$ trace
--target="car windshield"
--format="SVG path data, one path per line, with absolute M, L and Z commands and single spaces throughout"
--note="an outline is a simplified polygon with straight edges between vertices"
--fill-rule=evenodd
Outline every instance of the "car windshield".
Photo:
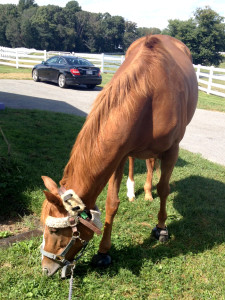
M 86 60 L 81 58 L 73 57 L 75 58 L 71 57 L 67 57 L 66 59 L 68 64 L 70 65 L 83 66 L 93 66 L 93 64 Z

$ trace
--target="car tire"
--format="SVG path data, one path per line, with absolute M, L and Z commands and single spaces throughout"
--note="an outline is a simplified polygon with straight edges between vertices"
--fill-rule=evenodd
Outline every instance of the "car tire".
M 34 69 L 32 73 L 32 77 L 35 82 L 39 82 L 40 80 L 38 73 L 38 70 Z
M 87 88 L 89 89 L 93 89 L 97 86 L 94 84 L 87 84 Z
M 60 74 L 58 78 L 58 84 L 60 88 L 65 88 L 66 86 L 66 79 L 64 75 L 62 74 Z

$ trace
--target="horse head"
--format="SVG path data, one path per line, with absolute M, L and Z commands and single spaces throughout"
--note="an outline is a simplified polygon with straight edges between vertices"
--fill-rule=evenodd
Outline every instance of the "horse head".
M 76 258 L 74 258 L 82 248 L 82 252 L 86 248 L 88 241 L 93 237 L 94 233 L 101 234 L 100 228 L 101 226 L 100 213 L 96 206 L 91 210 L 86 210 L 85 205 L 79 197 L 75 193 L 73 190 L 67 190 L 63 187 L 58 188 L 56 183 L 50 178 L 44 175 L 42 178 L 46 187 L 50 191 L 44 191 L 46 198 L 43 204 L 41 219 L 44 226 L 43 242 L 41 247 L 42 259 L 42 267 L 43 271 L 47 276 L 51 276 L 57 272 L 62 267 L 62 277 L 67 273 L 67 269 L 73 267 L 80 255 Z

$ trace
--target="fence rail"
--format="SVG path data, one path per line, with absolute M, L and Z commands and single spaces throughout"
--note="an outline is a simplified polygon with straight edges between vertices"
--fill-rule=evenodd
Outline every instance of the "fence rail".
M 207 94 L 213 94 L 218 96 L 225 97 L 225 69 L 212 67 L 214 66 L 209 67 L 198 65 L 193 65 L 196 70 L 196 74 L 199 85 L 199 90 L 201 90 L 207 92 Z
M 41 50 L 21 48 L 13 49 L 12 48 L 0 47 L 0 65 L 7 65 L 12 66 L 18 68 L 22 67 L 29 68 L 33 68 L 33 66 L 47 60 L 50 57 L 56 55 L 74 55 L 85 58 L 92 62 L 96 66 L 100 67 L 102 73 L 115 73 L 124 60 L 124 55 L 108 55 L 103 53 L 101 54 L 96 54 L 61 52 Z M 209 67 L 198 65 L 194 65 L 199 86 L 199 90 L 205 91 L 209 94 L 214 94 L 225 98 L 225 69 L 217 68 L 213 67 Z
M 86 58 L 90 61 L 96 66 L 101 67 L 101 72 L 110 73 L 115 73 L 124 60 L 124 56 L 118 55 L 107 55 L 103 53 L 101 54 L 74 53 L 66 52 L 51 51 L 30 49 L 21 48 L 17 49 L 8 48 L 4 47 L 0 47 L 0 64 L 12 66 L 18 68 L 23 68 L 21 67 L 29 68 L 33 68 L 34 64 L 38 64 L 52 56 L 57 55 L 75 55 L 81 57 Z

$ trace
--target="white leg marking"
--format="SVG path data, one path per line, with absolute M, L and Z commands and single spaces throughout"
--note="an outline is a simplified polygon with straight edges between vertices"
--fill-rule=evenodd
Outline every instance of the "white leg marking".
M 128 176 L 127 185 L 127 196 L 129 199 L 134 198 L 135 198 L 134 188 L 135 184 L 134 181 L 132 181 Z

